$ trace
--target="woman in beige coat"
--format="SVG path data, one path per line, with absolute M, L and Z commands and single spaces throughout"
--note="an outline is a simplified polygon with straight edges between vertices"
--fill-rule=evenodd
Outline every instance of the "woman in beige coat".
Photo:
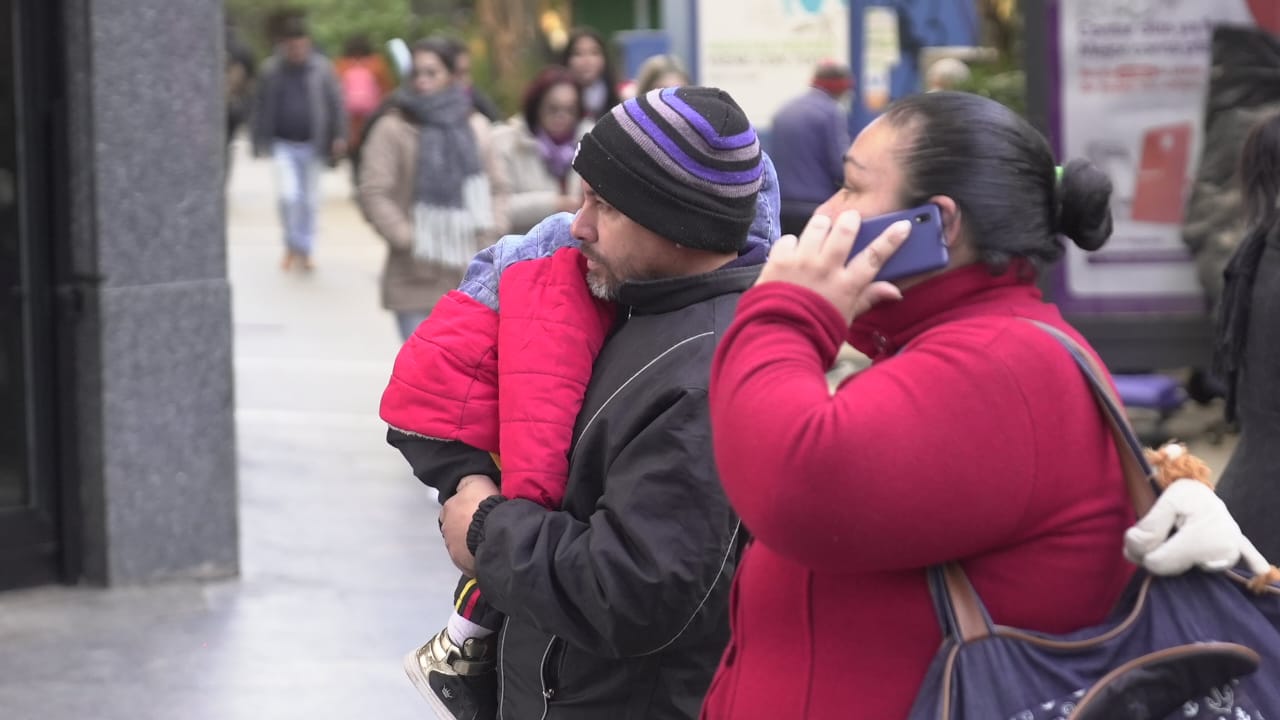
M 402 338 L 407 339 L 430 312 L 440 297 L 458 285 L 469 260 L 480 249 L 495 238 L 488 172 L 489 124 L 474 108 L 466 92 L 453 82 L 454 46 L 446 40 L 428 39 L 415 44 L 412 55 L 413 69 L 408 83 L 390 97 L 390 109 L 375 121 L 364 144 L 359 175 L 359 199 L 365 215 L 389 247 L 382 278 L 382 303 L 394 313 Z
M 492 178 L 495 221 L 500 233 L 524 234 L 546 217 L 557 212 L 575 212 L 582 204 L 581 182 L 571 167 L 578 141 L 592 124 L 585 121 L 580 92 L 572 76 L 566 69 L 553 66 L 542 69 L 525 90 L 520 114 L 494 129 L 492 140 Z

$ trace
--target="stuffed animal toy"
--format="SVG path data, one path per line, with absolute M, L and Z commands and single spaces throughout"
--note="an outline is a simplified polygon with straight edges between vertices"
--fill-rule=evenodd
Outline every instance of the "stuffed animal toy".
M 1254 574 L 1247 586 L 1256 593 L 1264 592 L 1270 583 L 1280 581 L 1280 570 L 1269 563 L 1244 535 L 1222 501 L 1215 493 L 1210 469 L 1181 443 L 1171 442 L 1156 450 L 1146 449 L 1146 458 L 1156 472 L 1156 482 L 1163 491 L 1152 508 L 1125 536 L 1125 555 L 1131 561 L 1140 564 L 1155 575 L 1178 575 L 1195 566 L 1207 571 L 1220 572 L 1234 567 L 1241 559 Z

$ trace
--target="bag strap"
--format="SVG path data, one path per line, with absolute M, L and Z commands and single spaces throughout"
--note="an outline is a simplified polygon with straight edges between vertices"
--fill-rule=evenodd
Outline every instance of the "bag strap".
M 954 637 L 966 643 L 993 634 L 995 625 L 959 563 L 946 563 L 928 568 L 930 590 L 944 637 Z
M 1154 473 L 1144 456 L 1142 443 L 1138 440 L 1111 387 L 1104 379 L 1107 375 L 1095 358 L 1069 335 L 1046 323 L 1024 318 L 1057 340 L 1069 353 L 1086 378 L 1109 426 L 1119 453 L 1131 502 L 1138 518 L 1144 516 L 1155 502 L 1159 490 L 1154 483 Z M 950 562 L 931 567 L 928 574 L 930 587 L 944 635 L 968 642 L 992 634 L 993 624 L 985 607 L 959 563 Z
M 1123 410 L 1123 406 L 1108 383 L 1104 379 L 1107 375 L 1093 355 L 1063 331 L 1045 323 L 1027 319 L 1031 323 L 1051 335 L 1068 351 L 1088 380 L 1098 402 L 1102 407 L 1119 452 L 1132 505 L 1138 518 L 1148 513 L 1160 492 L 1155 483 L 1155 474 L 1145 458 L 1142 444 L 1136 436 Z

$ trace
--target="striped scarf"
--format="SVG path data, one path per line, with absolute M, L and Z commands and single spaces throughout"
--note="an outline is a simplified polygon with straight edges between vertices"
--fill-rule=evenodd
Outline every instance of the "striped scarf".
M 395 104 L 420 127 L 414 210 L 414 255 L 419 259 L 454 268 L 465 268 L 479 248 L 480 234 L 493 225 L 489 183 L 483 171 L 476 138 L 469 121 L 473 108 L 468 95 L 459 87 L 452 86 L 428 96 L 401 89 L 394 97 Z

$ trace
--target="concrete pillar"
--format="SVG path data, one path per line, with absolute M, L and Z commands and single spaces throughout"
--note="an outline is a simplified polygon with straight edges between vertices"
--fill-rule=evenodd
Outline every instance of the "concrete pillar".
M 80 578 L 94 583 L 127 584 L 169 579 L 224 577 L 238 572 L 237 500 L 230 297 L 226 266 L 223 178 L 225 123 L 223 107 L 223 12 L 221 0 L 64 0 L 67 93 L 66 112 L 70 173 L 66 209 L 72 219 L 68 256 L 79 313 L 59 334 L 68 345 L 74 387 L 64 388 L 70 434 L 62 483 L 78 499 L 78 512 L 64 520 L 80 557 Z

